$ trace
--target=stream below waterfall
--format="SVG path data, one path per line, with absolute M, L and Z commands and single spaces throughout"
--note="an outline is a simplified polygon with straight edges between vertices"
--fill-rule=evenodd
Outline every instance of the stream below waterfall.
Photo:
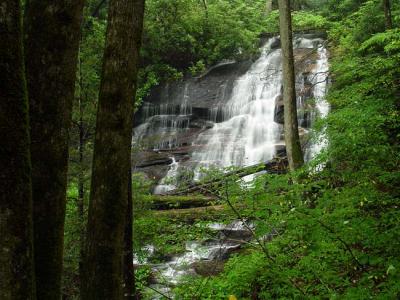
M 208 274 L 218 273 L 220 267 L 217 263 L 228 259 L 231 254 L 239 250 L 245 244 L 249 243 L 253 239 L 252 232 L 254 225 L 237 220 L 227 225 L 220 223 L 211 223 L 206 226 L 215 232 L 214 236 L 200 241 L 186 241 L 186 251 L 164 262 L 156 264 L 149 263 L 149 259 L 153 255 L 155 250 L 152 245 L 145 246 L 141 252 L 146 254 L 142 257 L 134 256 L 134 264 L 139 266 L 144 265 L 150 266 L 153 274 L 153 278 L 148 290 L 148 298 L 155 299 L 162 299 L 162 293 L 172 298 L 171 288 L 180 282 L 186 276 L 190 275 L 195 276 L 202 273 L 199 269 L 204 268 Z

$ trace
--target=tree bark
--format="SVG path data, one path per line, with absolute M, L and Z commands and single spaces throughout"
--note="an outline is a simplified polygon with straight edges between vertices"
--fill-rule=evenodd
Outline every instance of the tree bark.
M 387 30 L 393 28 L 392 22 L 391 7 L 390 0 L 383 0 L 383 4 L 385 19 L 385 26 Z
M 79 38 L 84 0 L 64 1 L 38 0 L 28 0 L 26 4 L 25 33 L 26 65 L 27 82 L 30 104 L 31 126 L 31 142 L 34 234 L 37 297 L 42 300 L 51 299 L 61 299 L 61 281 L 63 254 L 63 242 L 66 196 L 68 157 L 68 137 L 71 120 L 71 112 L 74 95 Z
M 0 292 L 0 300 L 15 300 L 36 299 L 34 288 L 34 270 L 33 263 L 31 173 L 28 102 L 26 87 L 22 40 L 22 29 L 20 0 L 5 0 L 0 3 L 0 39 L 2 43 L 0 50 L 0 134 L 1 138 L 0 157 Z
M 87 243 L 85 282 L 83 299 L 105 299 L 110 300 L 123 298 L 123 281 L 124 235 L 128 202 L 129 177 L 131 162 L 130 158 L 132 131 L 132 120 L 134 108 L 134 93 L 136 86 L 137 67 L 141 37 L 141 29 L 137 30 L 137 26 L 143 22 L 144 0 L 111 0 L 109 5 L 107 34 L 104 56 L 97 117 L 89 211 Z
M 124 283 L 125 289 L 124 293 L 127 299 L 141 299 L 135 288 L 135 272 L 133 264 L 133 209 L 132 186 L 132 159 L 130 159 L 130 163 L 128 175 L 129 176 L 128 189 L 128 204 L 126 212 L 126 220 L 124 238 L 125 253 L 124 260 Z M 137 66 L 139 62 L 140 50 L 142 42 L 142 38 L 145 4 L 145 0 L 134 0 L 134 12 L 135 10 L 134 29 L 135 53 L 134 53 L 136 61 L 136 68 L 134 76 L 134 86 L 133 97 L 135 100 L 137 87 Z M 133 135 L 134 119 L 133 121 L 134 114 L 132 114 L 131 124 L 132 126 L 131 136 Z
M 294 63 L 292 37 L 291 13 L 290 8 L 290 0 L 279 0 L 280 31 L 282 48 L 283 70 L 283 88 L 284 110 L 284 130 L 286 147 L 290 170 L 292 171 L 302 166 L 304 162 L 300 141 L 298 128 L 297 109 L 296 101 L 295 80 Z
M 98 17 L 100 11 L 104 4 L 105 5 L 107 1 L 108 0 L 100 0 L 100 1 L 95 8 L 91 14 L 92 17 Z
M 132 174 L 130 169 L 129 171 L 128 194 L 128 204 L 126 212 L 126 221 L 124 235 L 124 261 L 123 265 L 124 281 L 124 294 L 125 298 L 130 299 L 136 299 L 135 282 L 135 275 L 133 263 L 133 213 L 132 190 Z

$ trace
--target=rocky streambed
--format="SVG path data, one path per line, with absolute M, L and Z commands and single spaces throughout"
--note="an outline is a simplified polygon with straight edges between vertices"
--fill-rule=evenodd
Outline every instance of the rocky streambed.
M 140 257 L 135 254 L 134 261 L 135 266 L 147 266 L 151 268 L 151 274 L 146 293 L 146 299 L 161 299 L 165 296 L 173 299 L 172 288 L 188 276 L 209 276 L 216 275 L 222 271 L 224 263 L 232 254 L 240 251 L 244 245 L 252 242 L 254 225 L 248 222 L 244 222 L 237 220 L 229 224 L 211 223 L 202 226 L 206 226 L 214 232 L 213 237 L 201 240 L 186 242 L 185 252 L 166 259 L 159 263 L 150 263 L 151 259 L 154 254 L 156 249 L 152 245 L 148 245 L 143 248 L 141 252 L 146 254 Z

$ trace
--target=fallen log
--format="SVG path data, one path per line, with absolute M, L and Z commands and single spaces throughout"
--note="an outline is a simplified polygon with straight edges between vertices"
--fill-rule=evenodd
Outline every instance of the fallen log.
M 222 175 L 212 179 L 202 182 L 194 183 L 190 183 L 186 188 L 173 190 L 164 195 L 182 195 L 194 193 L 203 193 L 207 194 L 207 190 L 214 189 L 222 185 L 227 178 L 232 177 L 236 177 L 240 178 L 254 174 L 264 171 L 270 174 L 282 174 L 286 173 L 288 164 L 287 158 L 275 158 L 272 160 L 267 162 L 261 163 L 255 165 L 243 167 L 233 171 L 228 172 Z
M 159 211 L 153 211 L 153 216 L 167 218 L 175 220 L 179 220 L 183 222 L 192 223 L 202 220 L 207 221 L 214 221 L 220 220 L 224 216 L 228 217 L 231 213 L 231 210 L 224 205 L 214 205 L 216 206 L 199 207 L 195 208 L 181 209 L 163 210 Z
M 209 197 L 202 195 L 153 195 L 145 202 L 150 206 L 152 210 L 163 210 L 180 209 L 184 209 L 202 207 L 210 206 L 214 205 L 218 200 L 214 197 Z

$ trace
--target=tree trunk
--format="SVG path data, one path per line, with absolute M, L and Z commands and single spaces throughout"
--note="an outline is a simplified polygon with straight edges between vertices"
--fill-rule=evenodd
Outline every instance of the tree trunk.
M 280 30 L 282 48 L 283 70 L 283 88 L 284 110 L 284 130 L 286 147 L 290 170 L 292 171 L 302 166 L 304 162 L 300 142 L 298 127 L 296 97 L 295 84 L 294 61 L 293 53 L 290 2 L 289 0 L 279 0 Z
M 81 65 L 81 61 L 79 61 L 79 77 L 80 93 L 78 102 L 79 110 L 79 120 L 78 124 L 79 136 L 79 149 L 78 147 L 79 155 L 78 178 L 78 201 L 77 199 L 78 216 L 80 224 L 80 248 L 79 267 L 80 289 L 81 295 L 83 290 L 82 284 L 82 280 L 84 272 L 84 267 L 83 267 L 85 259 L 84 257 L 85 253 L 85 241 L 86 237 L 85 224 L 84 201 L 85 196 L 84 179 L 84 157 L 85 139 L 84 137 L 85 133 L 84 129 L 82 95 L 82 80 Z
M 120 300 L 123 296 L 123 280 L 124 234 L 126 222 L 126 213 L 128 206 L 128 197 L 132 127 L 132 119 L 134 108 L 134 96 L 137 67 L 141 37 L 141 31 L 136 28 L 143 20 L 143 11 L 137 7 L 144 8 L 144 0 L 111 0 L 109 6 L 108 24 L 98 107 L 89 210 L 85 281 L 83 300 L 97 299 Z
M 272 2 L 274 1 L 270 0 L 266 0 L 266 9 L 265 11 L 266 15 L 270 14 L 273 9 L 273 4 Z
M 141 299 L 135 288 L 135 273 L 133 265 L 133 209 L 132 186 L 132 159 L 130 159 L 128 190 L 128 204 L 126 212 L 126 220 L 124 238 L 125 253 L 124 260 L 124 280 L 125 290 L 124 294 L 131 299 Z M 136 17 L 134 21 L 134 37 L 135 45 L 134 54 L 138 64 L 139 60 L 142 37 L 143 26 L 145 6 L 145 0 L 134 0 L 134 9 Z M 134 75 L 134 86 L 133 97 L 135 100 L 137 87 L 137 74 Z M 131 137 L 133 134 L 134 121 L 133 118 L 134 114 L 132 114 L 132 128 Z M 137 70 L 135 70 L 136 74 Z
M 390 0 L 383 0 L 383 5 L 385 17 L 385 24 L 386 30 L 392 29 L 392 22 L 391 7 Z
M 124 292 L 125 298 L 130 299 L 136 299 L 135 282 L 135 275 L 133 265 L 133 214 L 132 191 L 132 174 L 130 169 L 129 171 L 128 196 L 128 204 L 126 212 L 126 222 L 124 236 L 124 261 L 123 265 L 124 279 Z
M 27 84 L 30 103 L 31 127 L 31 140 L 33 205 L 34 239 L 36 275 L 37 298 L 42 300 L 51 299 L 60 299 L 61 281 L 63 254 L 63 244 L 68 158 L 68 136 L 71 119 L 71 112 L 74 95 L 79 38 L 83 7 L 83 0 L 65 1 L 37 0 L 29 0 L 26 4 L 25 34 L 26 64 Z
M 100 0 L 96 7 L 94 9 L 92 13 L 91 14 L 92 17 L 98 17 L 100 11 L 104 4 L 105 5 L 107 2 L 107 0 Z
M 21 12 L 20 1 L 12 0 L 7 0 L 1 2 L 0 17 L 0 39 L 2 43 L 0 50 L 0 134 L 1 138 L 0 157 L 0 168 L 1 172 L 0 179 L 0 300 L 15 300 L 36 299 L 34 288 L 33 250 L 32 239 L 32 208 L 31 185 L 31 173 L 28 103 L 26 88 L 23 54 Z

